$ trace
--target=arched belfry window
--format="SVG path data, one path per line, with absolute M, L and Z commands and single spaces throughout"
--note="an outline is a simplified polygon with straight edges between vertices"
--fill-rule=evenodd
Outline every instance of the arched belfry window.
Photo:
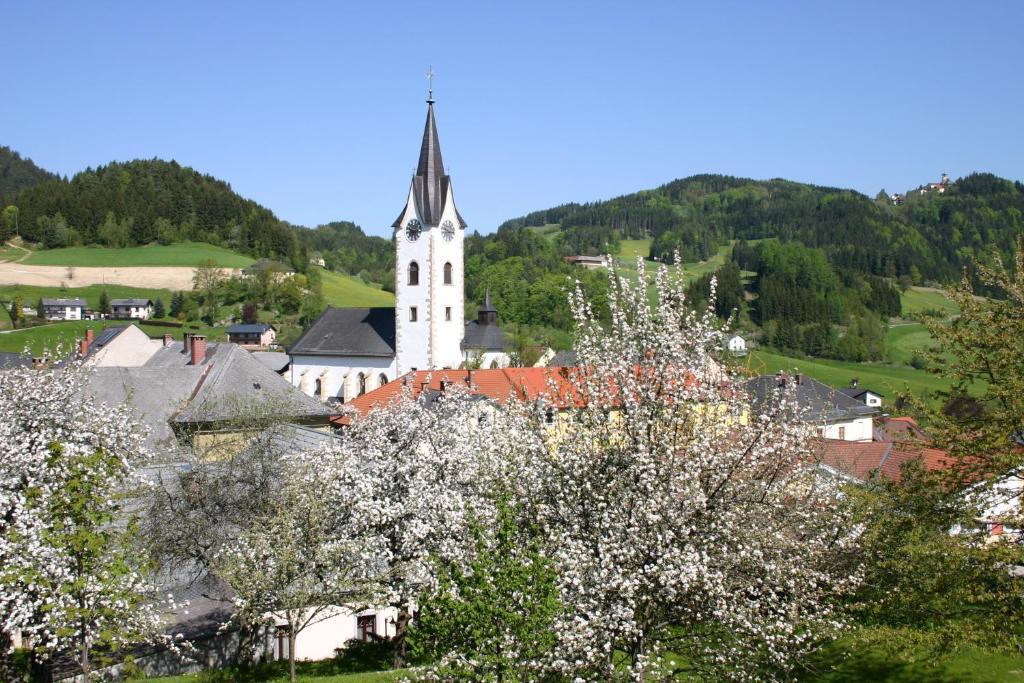
M 449 262 L 445 262 L 443 269 L 443 281 L 445 285 L 452 285 L 452 264 Z
M 408 285 L 413 286 L 417 286 L 419 283 L 419 267 L 417 262 L 414 261 L 409 264 L 408 271 Z
M 388 379 L 386 374 L 382 373 L 381 373 L 378 378 L 379 386 L 383 386 L 388 383 Z

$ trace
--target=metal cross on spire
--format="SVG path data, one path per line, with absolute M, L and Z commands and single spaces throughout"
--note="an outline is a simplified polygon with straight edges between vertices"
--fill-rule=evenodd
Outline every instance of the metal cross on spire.
M 435 75 L 433 71 L 432 66 L 429 66 L 427 71 L 426 76 L 428 80 L 428 102 L 433 103 L 432 88 L 432 81 Z

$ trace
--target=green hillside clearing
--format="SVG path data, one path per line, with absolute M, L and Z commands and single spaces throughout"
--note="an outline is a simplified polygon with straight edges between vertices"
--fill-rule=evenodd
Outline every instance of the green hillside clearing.
M 360 279 L 339 273 L 318 268 L 322 279 L 322 291 L 325 302 L 331 306 L 340 307 L 357 307 L 394 306 L 395 302 L 394 295 L 379 288 L 365 283 Z
M 936 310 L 941 311 L 947 316 L 953 316 L 959 314 L 959 309 L 956 303 L 947 298 L 941 290 L 921 287 L 912 287 L 906 291 L 901 293 L 901 302 L 904 315 L 910 315 L 927 310 Z
M 219 266 L 227 268 L 242 268 L 253 263 L 253 259 L 224 248 L 201 242 L 187 242 L 170 245 L 154 245 L 116 249 L 100 247 L 70 247 L 35 251 L 21 262 L 30 265 L 120 267 L 147 266 L 180 267 L 194 267 L 204 260 L 213 259 Z
M 836 388 L 849 386 L 851 379 L 857 378 L 860 385 L 882 394 L 887 400 L 891 400 L 898 392 L 908 389 L 917 396 L 931 395 L 938 391 L 949 390 L 950 384 L 947 379 L 917 369 L 877 363 L 861 363 L 821 359 L 801 359 L 784 356 L 774 352 L 757 350 L 752 352 L 748 361 L 748 367 L 757 374 L 772 374 L 779 371 L 798 371 Z

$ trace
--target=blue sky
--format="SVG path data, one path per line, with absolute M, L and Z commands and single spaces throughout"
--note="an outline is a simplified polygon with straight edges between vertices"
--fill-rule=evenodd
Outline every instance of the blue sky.
M 336 219 L 354 220 L 370 233 L 384 235 L 404 201 L 425 118 L 426 67 L 433 64 L 440 140 L 461 212 L 473 228 L 487 233 L 507 218 L 562 203 L 608 198 L 696 173 L 711 172 L 759 178 L 781 177 L 875 193 L 911 188 L 948 171 L 954 178 L 981 169 L 1014 179 L 1024 179 L 1024 76 L 1024 3 L 643 2 L 223 3 L 194 2 L 56 3 L 7 1 L 0 5 L 3 64 L 0 79 L 0 141 L 62 175 L 118 159 L 168 157 L 230 182 L 236 191 L 267 206 L 285 220 L 310 226 Z

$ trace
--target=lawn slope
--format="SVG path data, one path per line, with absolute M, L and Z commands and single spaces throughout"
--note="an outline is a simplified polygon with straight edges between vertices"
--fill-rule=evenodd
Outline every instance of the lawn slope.
M 223 268 L 242 268 L 253 263 L 253 259 L 224 248 L 201 242 L 187 242 L 170 245 L 155 245 L 117 249 L 91 246 L 41 250 L 35 251 L 20 262 L 29 265 L 71 266 L 82 267 L 130 267 L 134 266 L 195 267 L 202 261 L 211 259 Z

